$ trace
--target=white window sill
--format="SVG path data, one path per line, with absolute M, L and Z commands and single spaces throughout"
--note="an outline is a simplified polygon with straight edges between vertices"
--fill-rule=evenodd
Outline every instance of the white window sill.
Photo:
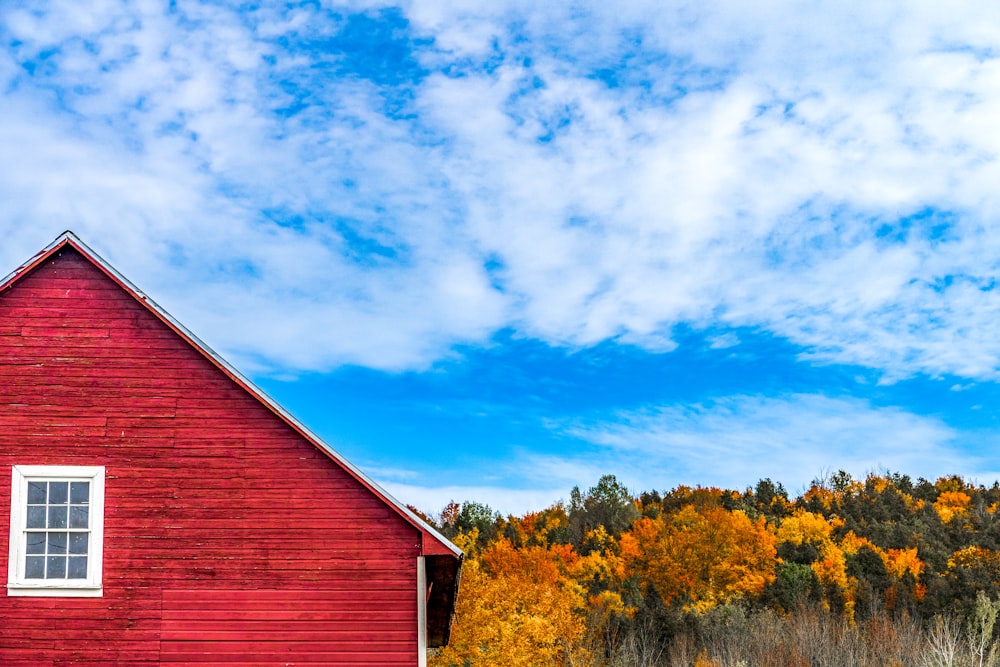
M 7 596 L 67 597 L 103 597 L 103 588 L 99 586 L 63 586 L 41 585 L 25 585 L 7 584 Z

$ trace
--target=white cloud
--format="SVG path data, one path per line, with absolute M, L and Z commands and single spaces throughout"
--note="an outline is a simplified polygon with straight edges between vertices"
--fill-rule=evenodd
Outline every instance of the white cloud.
M 282 46 L 336 35 L 343 21 L 319 9 L 266 7 L 242 15 L 224 6 L 184 1 L 173 14 L 158 5 L 105 1 L 81 10 L 72 2 L 41 3 L 40 10 L 2 9 L 0 136 L 5 158 L 0 165 L 0 259 L 11 268 L 70 226 L 214 346 L 248 364 L 314 370 L 349 363 L 394 369 L 426 367 L 459 342 L 482 342 L 504 326 L 557 345 L 584 346 L 611 339 L 668 351 L 673 325 L 752 327 L 789 338 L 815 359 L 872 366 L 891 379 L 918 372 L 994 379 L 1000 366 L 1000 341 L 990 333 L 1000 311 L 995 289 L 1000 136 L 993 129 L 1000 107 L 1000 61 L 990 54 L 1000 35 L 999 10 L 973 3 L 910 3 L 904 8 L 860 3 L 596 3 L 576 7 L 531 3 L 411 2 L 402 6 L 414 34 L 434 40 L 415 54 L 431 73 L 395 87 L 336 69 L 354 56 Z M 386 112 L 397 94 L 406 113 Z
M 764 327 L 813 349 L 818 358 L 874 365 L 895 374 L 922 371 L 992 376 L 1000 350 L 985 334 L 997 312 L 991 295 L 957 288 L 934 290 L 930 284 L 955 273 L 990 282 L 995 244 L 979 211 L 996 196 L 985 183 L 997 176 L 995 134 L 982 131 L 997 100 L 992 87 L 996 61 L 942 47 L 983 44 L 992 15 L 966 30 L 964 22 L 943 21 L 930 6 L 914 15 L 860 8 L 817 14 L 812 6 L 775 3 L 772 10 L 748 14 L 729 4 L 681 8 L 671 17 L 644 15 L 652 41 L 661 40 L 676 53 L 722 69 L 721 88 L 690 94 L 668 107 L 645 104 L 631 91 L 606 90 L 543 53 L 524 76 L 540 75 L 546 83 L 542 93 L 519 95 L 516 63 L 494 75 L 446 80 L 428 87 L 432 109 L 447 110 L 442 123 L 455 130 L 469 157 L 455 162 L 454 180 L 475 189 L 487 181 L 475 171 L 497 175 L 488 201 L 507 199 L 504 210 L 483 209 L 483 231 L 511 266 L 511 285 L 524 304 L 525 326 L 535 334 L 559 343 L 586 344 L 623 332 L 642 335 L 678 321 L 702 322 L 720 312 L 729 323 Z M 957 213 L 945 241 L 916 228 L 900 243 L 878 240 L 879 226 L 929 208 Z M 527 104 L 527 118 L 552 107 L 572 109 L 576 116 L 553 147 L 540 148 L 528 139 L 541 132 L 530 122 L 517 127 L 503 108 Z M 558 42 L 573 30 L 531 15 L 524 28 L 535 43 Z M 587 25 L 584 30 L 615 32 L 637 17 L 628 11 Z M 463 114 L 465 93 L 495 113 Z M 600 223 L 582 229 L 564 224 L 573 215 Z M 487 17 L 501 36 L 504 17 Z

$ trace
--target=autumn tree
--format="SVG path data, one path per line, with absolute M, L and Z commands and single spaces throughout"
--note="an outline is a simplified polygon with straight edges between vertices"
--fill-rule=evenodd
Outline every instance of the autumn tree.
M 730 511 L 718 506 L 689 504 L 670 516 L 653 519 L 645 517 L 636 522 L 631 531 L 622 536 L 621 549 L 628 568 L 660 595 L 666 604 L 679 600 L 690 610 L 701 611 L 748 596 L 758 595 L 775 577 L 776 555 L 776 536 L 769 530 L 764 517 L 752 520 L 741 510 Z
M 562 502 L 559 502 L 540 512 L 530 512 L 522 517 L 508 516 L 504 530 L 504 534 L 516 547 L 529 546 L 547 546 L 551 544 L 566 544 L 571 543 L 571 532 L 569 526 L 569 516 Z
M 586 601 L 582 591 L 567 573 L 575 556 L 571 546 L 559 545 L 550 549 L 534 546 L 517 549 L 509 540 L 500 537 L 485 548 L 477 558 L 468 559 L 463 568 L 463 579 L 450 643 L 429 661 L 431 667 L 519 667 L 572 664 L 584 664 L 590 657 L 584 644 L 586 634 L 585 615 Z M 457 539 L 460 547 L 470 537 L 460 533 Z
M 976 486 L 955 475 L 931 481 L 891 473 L 869 474 L 862 480 L 840 471 L 818 480 L 799 497 L 791 500 L 781 484 L 766 478 L 742 492 L 699 486 L 632 494 L 612 476 L 606 476 L 584 493 L 575 487 L 567 504 L 505 519 L 481 502 L 452 503 L 440 514 L 439 527 L 466 549 L 466 563 L 451 644 L 430 661 L 436 667 L 459 665 L 565 665 L 684 664 L 804 664 L 819 655 L 809 647 L 823 626 L 829 630 L 824 666 L 838 664 L 844 650 L 867 641 L 871 664 L 915 664 L 938 618 L 951 618 L 951 626 L 984 665 L 997 656 L 986 640 L 993 627 L 976 615 L 984 604 L 977 593 L 1000 599 L 1000 484 Z M 741 658 L 711 648 L 709 640 L 727 634 L 741 647 L 750 627 L 774 643 L 793 639 L 784 654 L 767 648 Z M 735 612 L 748 615 L 745 629 L 729 625 Z M 730 604 L 750 598 L 753 605 Z

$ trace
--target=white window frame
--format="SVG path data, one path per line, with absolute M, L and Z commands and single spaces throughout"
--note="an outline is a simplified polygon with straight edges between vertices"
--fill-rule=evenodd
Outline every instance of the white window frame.
M 101 466 L 50 466 L 16 465 L 12 467 L 10 538 L 7 593 L 13 596 L 102 597 L 103 544 L 105 468 Z M 28 579 L 24 577 L 26 549 L 26 535 L 28 483 L 37 481 L 90 481 L 90 534 L 87 575 L 86 579 Z

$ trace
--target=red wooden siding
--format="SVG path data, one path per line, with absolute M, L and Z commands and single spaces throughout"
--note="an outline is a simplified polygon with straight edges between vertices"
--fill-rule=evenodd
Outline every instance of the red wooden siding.
M 372 642 L 377 642 L 381 655 L 380 664 L 411 664 L 405 654 L 416 641 L 416 627 L 408 637 L 398 637 L 395 647 L 385 639 L 387 630 L 411 620 L 403 610 L 413 602 L 413 588 L 407 587 L 360 593 L 349 589 L 313 591 L 214 591 L 209 595 L 198 595 L 198 591 L 172 591 L 164 593 L 161 650 L 162 663 L 173 666 L 212 663 L 235 663 L 242 665 L 293 664 L 312 664 L 336 661 L 340 664 L 371 664 Z M 366 633 L 339 630 L 345 622 L 365 625 Z
M 252 396 L 76 251 L 67 246 L 0 295 L 0 499 L 9 504 L 11 465 L 106 465 L 103 598 L 0 597 L 0 665 L 205 663 L 260 664 L 417 664 L 416 558 L 420 554 L 421 532 Z M 0 554 L 8 553 L 8 511 L 0 511 Z

